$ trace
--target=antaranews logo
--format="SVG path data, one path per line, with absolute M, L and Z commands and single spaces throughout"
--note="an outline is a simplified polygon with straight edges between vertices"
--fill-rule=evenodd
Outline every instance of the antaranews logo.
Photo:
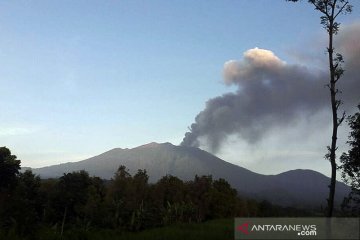
M 246 222 L 236 227 L 236 230 L 246 235 L 250 233 L 259 232 L 293 232 L 300 236 L 316 236 L 317 234 L 316 225 L 305 225 L 295 224 L 291 225 L 275 224 L 277 225 L 269 224 L 252 224 L 248 222 Z
M 325 239 L 360 240 L 360 218 L 321 218 L 317 217 L 315 218 L 235 218 L 234 225 L 234 235 L 235 239 L 279 239 Z
M 237 227 L 236 229 L 244 234 L 248 235 L 249 233 L 249 224 L 251 223 L 244 223 L 238 226 Z

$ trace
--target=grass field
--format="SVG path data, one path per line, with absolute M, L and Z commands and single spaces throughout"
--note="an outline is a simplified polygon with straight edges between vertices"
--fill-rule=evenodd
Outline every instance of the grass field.
M 118 232 L 109 230 L 91 231 L 86 232 L 82 231 L 75 231 L 67 232 L 62 239 L 71 240 L 115 240 L 119 239 L 124 240 L 203 240 L 227 240 L 234 239 L 233 226 L 233 219 L 219 219 L 202 223 L 182 224 L 178 224 L 161 228 L 157 228 L 135 233 L 127 232 Z
M 80 229 L 74 229 L 65 231 L 63 237 L 48 228 L 40 230 L 36 236 L 28 236 L 25 238 L 17 236 L 17 234 L 11 232 L 5 236 L 0 233 L 0 239 L 13 240 L 33 239 L 40 240 L 230 240 L 234 239 L 233 226 L 233 219 L 219 219 L 208 221 L 203 223 L 177 224 L 170 226 L 145 230 L 140 232 L 123 232 L 112 230 L 99 229 L 95 231 L 95 229 L 87 231 Z

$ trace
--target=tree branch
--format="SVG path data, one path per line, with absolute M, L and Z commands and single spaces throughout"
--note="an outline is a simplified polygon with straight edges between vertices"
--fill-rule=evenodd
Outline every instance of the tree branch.
M 345 118 L 345 114 L 346 116 L 345 112 L 346 111 L 344 111 L 341 118 L 339 120 L 338 118 L 337 126 L 340 126 L 344 120 Z
M 336 18 L 344 9 L 349 3 L 347 0 L 346 2 L 339 10 L 335 15 L 334 18 L 335 20 Z

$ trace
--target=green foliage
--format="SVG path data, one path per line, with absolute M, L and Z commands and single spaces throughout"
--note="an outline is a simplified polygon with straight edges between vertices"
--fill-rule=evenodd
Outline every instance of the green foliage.
M 78 222 L 85 219 L 84 207 L 87 202 L 88 198 L 88 189 L 91 183 L 88 173 L 84 171 L 79 171 L 81 172 L 76 172 L 64 174 L 59 180 L 56 184 L 52 194 L 51 205 L 54 208 L 56 217 L 55 218 L 57 222 L 63 220 L 67 222 L 73 223 Z
M 13 199 L 16 186 L 18 182 L 18 178 L 20 167 L 20 160 L 17 160 L 15 155 L 12 155 L 9 149 L 5 147 L 1 147 L 0 150 L 0 229 L 2 229 L 6 232 L 14 226 L 13 209 L 14 211 L 13 203 L 14 203 Z
M 211 199 L 212 200 L 209 207 L 210 209 L 210 218 L 214 218 L 229 217 L 234 216 L 234 210 L 236 209 L 237 197 L 237 193 L 235 189 L 231 188 L 230 184 L 225 180 L 223 179 L 218 179 L 220 180 L 215 180 L 213 183 L 213 187 L 210 193 Z
M 188 224 L 180 223 L 165 227 L 149 229 L 139 232 L 126 232 L 107 229 L 95 229 L 88 231 L 81 229 L 70 229 L 64 232 L 63 240 L 80 240 L 84 239 L 89 240 L 111 240 L 115 239 L 130 240 L 173 240 L 181 240 L 185 239 L 190 240 L 197 240 L 201 239 L 214 240 L 229 240 L 234 239 L 233 228 L 233 219 L 216 219 L 218 220 L 213 220 L 202 223 L 192 223 Z M 42 229 L 39 234 L 39 239 L 56 240 L 60 240 L 60 238 L 49 229 Z M 14 240 L 21 239 L 16 237 L 11 238 L 7 238 L 7 240 Z
M 18 175 L 17 183 L 12 192 L 8 201 L 4 202 L 2 206 L 2 214 L 0 217 L 0 222 L 2 222 L 2 229 L 5 231 L 2 233 L 9 235 L 13 235 L 15 234 L 23 238 L 32 239 L 32 237 L 36 232 L 39 225 L 42 211 L 42 202 L 39 191 L 40 185 L 40 178 L 36 176 L 30 171 L 27 171 Z
M 350 185 L 352 190 L 348 197 L 344 200 L 343 209 L 350 213 L 351 215 L 356 216 L 360 216 L 360 105 L 358 105 L 358 112 L 351 116 L 349 116 L 347 120 L 351 131 L 349 135 L 348 142 L 350 149 L 347 153 L 343 153 L 340 158 L 341 164 L 340 168 L 342 172 L 342 177 L 345 182 Z
M 238 216 L 298 216 L 299 212 L 275 206 L 268 202 L 261 202 L 240 198 L 237 193 L 226 180 L 222 179 L 213 180 L 212 176 L 197 176 L 191 181 L 185 182 L 175 176 L 167 175 L 154 184 L 147 183 L 149 178 L 145 170 L 139 170 L 133 177 L 125 167 L 121 165 L 110 181 L 105 181 L 97 177 L 90 177 L 86 171 L 82 171 L 65 174 L 58 179 L 50 179 L 42 180 L 30 171 L 18 173 L 20 163 L 7 149 L 2 149 L 3 166 L 12 166 L 12 175 L 8 174 L 7 182 L 12 184 L 3 185 L 0 195 L 0 239 L 112 239 L 116 238 L 127 239 L 227 239 L 232 239 L 232 224 L 224 226 L 222 221 L 208 222 L 209 220 L 221 218 L 232 218 Z
M 40 222 L 42 211 L 42 200 L 40 196 L 40 187 L 41 181 L 39 177 L 34 175 L 31 171 L 27 170 L 19 175 L 18 184 L 16 188 L 12 203 L 12 209 L 13 221 L 18 233 L 22 236 L 26 236 L 33 235 Z
M 14 155 L 12 155 L 9 149 L 5 147 L 0 147 L 0 192 L 8 189 L 13 187 L 16 182 L 16 178 L 19 173 L 21 161 L 16 159 L 17 157 Z
M 120 166 L 116 173 L 115 172 L 114 178 L 111 182 L 109 188 L 107 199 L 109 205 L 110 211 L 114 214 L 111 214 L 111 221 L 113 227 L 118 228 L 125 226 L 132 214 L 132 212 L 129 205 L 131 205 L 131 192 L 133 192 L 131 184 L 132 178 L 125 166 Z
M 103 219 L 106 219 L 107 213 L 105 202 L 106 190 L 103 180 L 98 177 L 91 177 L 90 180 L 90 184 L 87 189 L 87 200 L 83 207 L 84 217 L 84 223 L 88 225 L 102 226 L 106 226 L 106 223 L 104 223 Z

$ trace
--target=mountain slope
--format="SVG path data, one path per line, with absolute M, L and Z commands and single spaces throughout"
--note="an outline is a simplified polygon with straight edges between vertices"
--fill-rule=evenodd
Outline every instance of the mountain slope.
M 309 206 L 314 207 L 325 206 L 328 190 L 329 178 L 317 172 L 309 170 L 295 170 L 286 172 L 276 175 L 262 175 L 222 160 L 207 152 L 196 148 L 179 146 L 175 146 L 169 143 L 160 144 L 152 143 L 131 149 L 125 149 L 117 148 L 91 158 L 79 162 L 56 165 L 32 170 L 43 178 L 58 177 L 64 173 L 81 170 L 86 170 L 91 175 L 95 175 L 109 180 L 120 165 L 125 165 L 133 175 L 138 169 L 146 169 L 150 178 L 150 182 L 155 182 L 163 176 L 170 174 L 178 177 L 184 180 L 192 180 L 195 175 L 211 175 L 215 178 L 224 178 L 242 195 L 255 198 L 268 200 L 272 202 L 286 206 Z M 336 198 L 339 203 L 349 190 L 345 184 L 338 182 L 337 187 Z

